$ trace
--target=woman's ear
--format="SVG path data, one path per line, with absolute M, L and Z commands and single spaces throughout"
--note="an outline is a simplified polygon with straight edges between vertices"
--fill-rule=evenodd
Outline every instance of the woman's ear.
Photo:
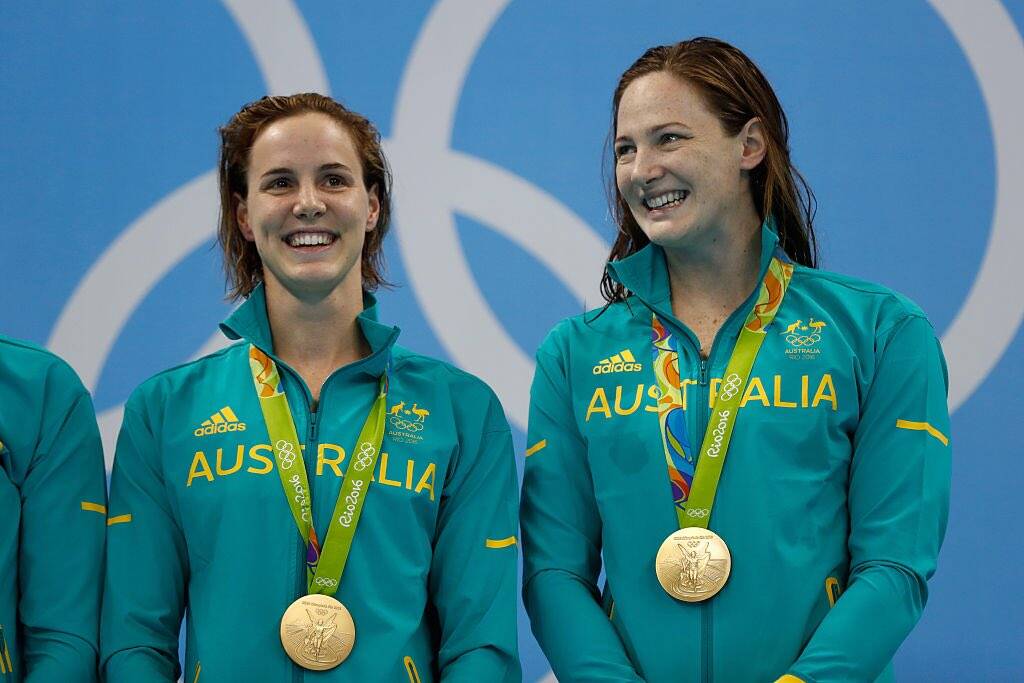
M 378 187 L 375 183 L 368 191 L 368 200 L 369 208 L 366 226 L 366 233 L 375 229 L 379 218 L 380 210 L 380 203 Z
M 763 160 L 767 150 L 767 144 L 763 125 L 758 117 L 749 120 L 744 126 L 739 135 L 742 145 L 742 149 L 740 162 L 742 170 L 749 171 L 757 167 Z
M 254 234 L 248 220 L 247 202 L 236 192 L 234 198 L 236 203 L 235 212 L 236 221 L 243 236 L 247 241 L 254 242 L 255 238 Z

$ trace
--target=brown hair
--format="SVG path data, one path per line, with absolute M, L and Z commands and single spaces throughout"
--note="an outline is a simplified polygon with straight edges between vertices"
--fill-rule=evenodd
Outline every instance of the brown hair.
M 363 291 L 372 291 L 388 283 L 383 277 L 384 266 L 382 244 L 390 222 L 392 176 L 381 146 L 379 132 L 369 120 L 329 97 L 316 93 L 301 93 L 288 96 L 267 96 L 246 105 L 219 129 L 221 140 L 219 159 L 219 188 L 221 205 L 217 239 L 222 247 L 230 300 L 247 297 L 263 279 L 262 264 L 255 245 L 244 238 L 237 223 L 237 196 L 247 197 L 247 173 L 251 149 L 257 137 L 269 125 L 284 118 L 306 113 L 323 113 L 341 124 L 352 137 L 363 168 L 363 184 L 368 189 L 376 187 L 380 208 L 376 227 L 366 235 L 362 251 L 361 269 Z
M 789 135 L 787 118 L 771 86 L 761 71 L 744 53 L 728 43 L 713 38 L 699 37 L 670 45 L 651 47 L 622 74 L 613 95 L 611 131 L 608 148 L 617 135 L 617 119 L 620 101 L 626 88 L 638 78 L 653 73 L 666 71 L 684 80 L 698 89 L 728 135 L 736 136 L 750 119 L 759 117 L 765 131 L 767 151 L 762 162 L 749 173 L 750 185 L 755 207 L 762 221 L 770 214 L 774 219 L 781 247 L 794 262 L 814 268 L 817 260 L 817 246 L 813 230 L 815 203 L 813 192 L 791 161 L 788 141 Z M 612 261 L 624 258 L 638 251 L 649 243 L 618 189 L 614 175 L 614 154 L 610 154 L 612 170 L 608 183 L 609 205 L 619 229 L 608 259 Z M 606 270 L 601 281 L 601 293 L 608 303 L 625 300 L 627 293 L 622 285 L 614 282 Z

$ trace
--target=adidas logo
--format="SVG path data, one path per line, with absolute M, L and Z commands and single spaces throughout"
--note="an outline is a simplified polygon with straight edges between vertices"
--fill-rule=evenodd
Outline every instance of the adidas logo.
M 642 371 L 643 367 L 641 363 L 637 363 L 632 353 L 627 349 L 600 361 L 593 368 L 593 374 L 597 375 L 620 372 L 637 372 Z
M 208 435 L 239 431 L 245 431 L 246 427 L 246 423 L 240 422 L 235 414 L 230 407 L 226 406 L 213 414 L 209 419 L 202 422 L 201 426 L 194 430 L 194 435 L 197 437 Z

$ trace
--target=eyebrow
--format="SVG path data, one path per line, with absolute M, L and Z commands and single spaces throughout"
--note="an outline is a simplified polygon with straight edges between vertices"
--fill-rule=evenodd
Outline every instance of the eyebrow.
M 663 129 L 674 126 L 680 126 L 689 130 L 691 130 L 689 126 L 681 121 L 672 121 L 666 123 L 660 124 L 650 128 L 646 132 L 648 135 L 653 134 Z M 631 139 L 627 136 L 616 136 L 615 142 Z
M 329 163 L 320 166 L 319 171 L 332 170 L 339 170 L 352 171 L 345 164 L 339 163 Z M 286 174 L 290 174 L 294 172 L 292 169 L 285 167 L 277 167 L 267 171 L 260 176 L 265 177 L 273 175 Z

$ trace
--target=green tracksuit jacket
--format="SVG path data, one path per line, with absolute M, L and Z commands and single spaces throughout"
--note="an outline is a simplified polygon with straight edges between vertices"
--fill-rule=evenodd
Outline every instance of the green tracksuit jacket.
M 673 316 L 663 250 L 653 245 L 608 266 L 612 276 L 634 294 L 627 301 L 560 322 L 539 349 L 533 387 L 521 515 L 524 550 L 524 598 L 534 631 L 561 683 L 647 680 L 651 683 L 772 681 L 785 674 L 807 682 L 890 680 L 890 660 L 921 614 L 947 520 L 951 460 L 944 360 L 932 328 L 922 312 L 906 298 L 876 285 L 798 265 L 781 307 L 757 357 L 739 413 L 709 525 L 732 550 L 733 572 L 720 593 L 704 603 L 686 604 L 667 596 L 655 578 L 654 557 L 662 541 L 677 527 L 655 405 L 659 393 L 651 366 L 651 311 L 667 322 L 677 342 L 690 441 L 697 452 L 723 372 L 755 295 L 727 319 L 704 362 L 695 336 Z M 768 227 L 762 230 L 762 277 L 778 239 Z M 603 557 L 606 585 L 596 588 Z
M 0 682 L 48 683 L 70 681 L 86 683 L 97 680 L 98 631 L 102 583 L 106 506 L 106 483 L 102 449 L 91 398 L 69 365 L 42 348 L 0 336 Z
M 164 372 L 143 383 L 127 401 L 111 482 L 107 581 L 103 603 L 101 667 L 110 683 L 173 681 L 178 677 L 178 632 L 186 615 L 186 682 L 191 683 L 333 681 L 457 682 L 520 681 L 516 626 L 516 474 L 509 427 L 497 398 L 483 382 L 449 365 L 413 353 L 394 344 L 399 330 L 374 321 L 372 296 L 358 320 L 373 354 L 334 372 L 323 385 L 317 412 L 311 412 L 311 394 L 299 376 L 275 356 L 301 442 L 313 497 L 313 515 L 318 538 L 324 539 L 352 448 L 377 392 L 379 376 L 391 361 L 386 431 L 381 453 L 337 596 L 350 610 L 356 625 L 355 647 L 349 658 L 333 670 L 316 673 L 294 666 L 280 645 L 279 621 L 287 606 L 306 592 L 305 550 L 283 492 L 250 371 L 248 343 L 275 357 L 261 287 L 222 325 L 225 334 L 242 341 L 211 355 Z

